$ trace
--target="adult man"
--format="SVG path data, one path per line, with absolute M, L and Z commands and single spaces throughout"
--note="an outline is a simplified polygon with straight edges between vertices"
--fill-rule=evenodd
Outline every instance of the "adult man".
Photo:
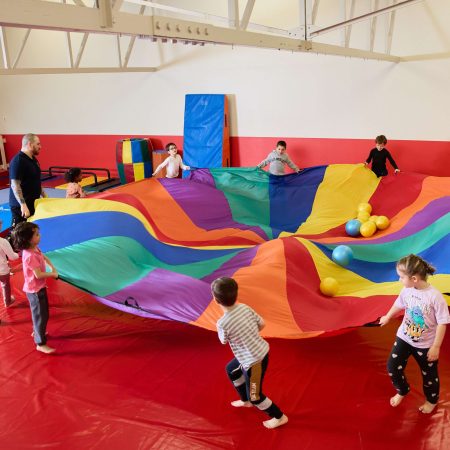
M 20 152 L 14 156 L 10 163 L 9 171 L 10 179 L 10 189 L 9 200 L 12 216 L 12 229 L 18 223 L 24 221 L 35 213 L 34 203 L 36 199 L 47 196 L 43 190 L 41 184 L 41 172 L 38 160 L 35 158 L 40 154 L 41 145 L 39 137 L 31 132 L 22 137 L 22 147 Z

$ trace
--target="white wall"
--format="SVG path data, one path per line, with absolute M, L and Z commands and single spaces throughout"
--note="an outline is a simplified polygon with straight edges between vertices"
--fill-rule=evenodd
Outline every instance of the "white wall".
M 184 96 L 188 93 L 225 93 L 231 95 L 232 136 L 263 136 L 368 138 L 382 132 L 392 139 L 433 140 L 450 140 L 450 87 L 449 83 L 450 59 L 397 64 L 338 57 L 244 48 L 213 46 L 197 47 L 166 44 L 163 48 L 165 55 L 165 64 L 158 72 L 150 73 L 1 76 L 0 81 L 0 129 L 3 134 L 18 134 L 31 130 L 44 134 L 138 134 L 183 135 Z
M 184 96 L 188 93 L 225 93 L 230 95 L 232 136 L 267 136 L 341 138 L 370 138 L 382 132 L 392 139 L 450 141 L 450 58 L 398 64 L 349 58 L 250 48 L 207 45 L 203 47 L 190 45 L 153 43 L 149 40 L 137 39 L 130 61 L 131 66 L 149 65 L 159 67 L 158 72 L 146 73 L 0 76 L 0 134 L 21 134 L 30 130 L 43 134 L 124 134 L 183 135 Z M 397 11 L 392 52 L 397 55 L 448 51 L 450 47 L 450 29 L 444 25 L 450 10 L 449 0 L 428 0 Z M 52 66 L 68 67 L 66 33 L 33 30 L 18 67 Z M 107 35 L 90 35 L 81 63 L 81 67 L 100 65 L 117 66 L 116 37 Z M 275 15 L 258 0 L 252 17 L 253 21 L 274 26 L 288 28 L 298 24 L 298 0 L 281 1 Z M 185 7 L 222 15 L 227 15 L 227 1 L 188 0 Z M 323 27 L 335 20 L 339 2 L 335 0 L 321 0 L 317 23 Z M 353 26 L 351 46 L 364 48 L 370 29 L 367 23 Z M 11 55 L 17 54 L 25 29 L 7 29 Z M 383 51 L 386 16 L 379 19 L 375 51 Z M 323 35 L 322 42 L 339 43 L 340 31 Z M 75 56 L 81 41 L 81 33 L 71 33 Z M 354 15 L 363 13 L 371 0 L 360 0 Z M 129 37 L 121 37 L 122 56 L 126 53 Z M 179 1 L 165 0 L 167 4 L 180 5 Z M 240 0 L 241 13 L 246 2 Z M 380 7 L 391 2 L 381 0 Z

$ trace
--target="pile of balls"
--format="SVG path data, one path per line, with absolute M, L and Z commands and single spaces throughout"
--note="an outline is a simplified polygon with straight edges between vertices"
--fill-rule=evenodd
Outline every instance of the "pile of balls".
M 372 206 L 368 203 L 359 203 L 357 211 L 358 209 L 357 217 L 347 222 L 345 226 L 345 229 L 348 235 L 355 237 L 360 235 L 364 237 L 370 237 L 378 230 L 385 230 L 390 224 L 389 219 L 385 216 L 379 216 L 371 215 L 372 211 Z M 353 258 L 353 253 L 350 247 L 343 245 L 339 245 L 332 251 L 332 260 L 337 264 L 343 267 L 345 267 L 349 265 Z M 339 283 L 335 278 L 327 277 L 320 282 L 320 290 L 324 295 L 331 296 L 335 296 L 339 290 Z
M 357 217 L 347 222 L 345 226 L 345 229 L 348 235 L 355 237 L 361 235 L 364 237 L 371 237 L 378 230 L 384 230 L 390 225 L 390 221 L 386 216 L 380 215 L 381 216 L 372 215 L 372 206 L 368 203 L 359 203 L 357 211 Z

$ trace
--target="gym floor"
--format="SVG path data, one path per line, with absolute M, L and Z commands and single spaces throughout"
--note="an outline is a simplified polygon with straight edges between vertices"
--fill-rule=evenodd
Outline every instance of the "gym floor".
M 440 359 L 441 397 L 439 405 L 433 414 L 425 415 L 417 411 L 422 399 L 420 370 L 412 359 L 407 371 L 413 390 L 398 408 L 389 406 L 389 397 L 394 394 L 385 366 L 399 320 L 384 327 L 357 328 L 329 337 L 299 340 L 271 339 L 270 363 L 264 386 L 265 392 L 280 405 L 289 418 L 289 423 L 280 429 L 268 430 L 263 427 L 264 414 L 254 408 L 236 409 L 229 405 L 236 396 L 225 374 L 225 365 L 232 356 L 229 348 L 221 345 L 215 333 L 185 324 L 141 318 L 108 308 L 87 294 L 61 281 L 49 280 L 50 301 L 49 344 L 58 350 L 54 355 L 38 353 L 30 336 L 32 328 L 28 303 L 21 290 L 23 277 L 18 273 L 12 276 L 16 303 L 8 309 L 0 306 L 1 379 L 0 440 L 4 449 L 56 448 L 83 449 L 257 449 L 317 449 L 368 450 L 408 448 L 425 450 L 447 449 L 450 436 L 450 335 L 446 336 Z

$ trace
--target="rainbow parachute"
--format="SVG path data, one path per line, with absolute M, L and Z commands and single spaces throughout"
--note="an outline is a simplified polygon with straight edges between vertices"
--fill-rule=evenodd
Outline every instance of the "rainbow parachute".
M 34 219 L 41 228 L 41 248 L 55 264 L 62 279 L 93 294 L 99 301 L 118 309 L 146 317 L 180 321 L 213 330 L 221 311 L 212 299 L 209 285 L 218 276 L 232 276 L 239 282 L 239 299 L 253 307 L 266 321 L 265 335 L 287 338 L 301 338 L 372 322 L 387 311 L 401 288 L 395 270 L 395 261 L 410 253 L 419 254 L 439 268 L 430 281 L 443 293 L 450 293 L 450 179 L 407 173 L 377 179 L 371 171 L 359 165 L 331 165 L 310 168 L 298 175 L 272 176 L 261 170 L 250 168 L 195 170 L 189 179 L 150 179 L 117 188 L 94 198 L 82 199 L 44 199 L 39 202 Z M 357 204 L 370 201 L 375 214 L 389 216 L 391 226 L 369 238 L 352 238 L 345 233 L 345 223 L 356 216 Z M 347 268 L 336 265 L 331 258 L 332 249 L 341 244 L 350 246 L 355 257 Z M 338 295 L 332 298 L 323 296 L 319 290 L 320 279 L 333 276 L 340 284 Z

